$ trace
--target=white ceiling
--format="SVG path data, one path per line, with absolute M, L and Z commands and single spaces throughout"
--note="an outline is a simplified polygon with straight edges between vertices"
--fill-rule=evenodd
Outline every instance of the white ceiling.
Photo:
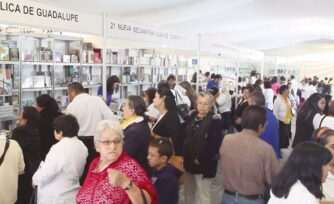
M 331 50 L 334 46 L 332 39 L 334 40 L 334 0 L 121 0 L 33 0 L 39 2 L 91 13 L 106 13 L 127 20 L 170 30 L 177 33 L 181 33 L 194 34 L 199 33 L 224 41 L 236 44 L 253 49 L 265 51 L 266 54 L 276 54 L 293 56 L 315 52 L 321 52 Z

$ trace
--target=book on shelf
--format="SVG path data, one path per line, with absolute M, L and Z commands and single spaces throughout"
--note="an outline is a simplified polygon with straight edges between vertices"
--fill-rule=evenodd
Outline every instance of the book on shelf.
M 33 53 L 33 61 L 35 62 L 39 62 L 40 60 L 40 52 L 38 50 L 34 50 Z
M 22 88 L 32 88 L 33 86 L 33 76 L 22 76 Z
M 22 60 L 26 62 L 32 62 L 34 58 L 34 52 L 31 50 L 23 50 L 22 55 Z
M 73 63 L 78 63 L 79 62 L 78 58 L 79 57 L 75 55 L 71 55 L 71 60 L 70 58 L 72 64 Z
M 51 51 L 47 51 L 46 54 L 47 58 L 47 62 L 53 62 L 53 52 Z
M 39 51 L 40 53 L 40 57 L 39 58 L 40 62 L 46 62 L 48 57 L 47 55 L 47 51 Z
M 66 63 L 70 63 L 71 61 L 71 56 L 69 55 L 63 55 L 63 62 Z
M 87 63 L 87 51 L 85 50 L 83 50 L 81 54 L 81 62 L 83 63 Z
M 8 45 L 8 46 L 10 49 L 13 48 L 17 48 L 17 41 L 13 40 L 9 40 Z
M 57 63 L 61 63 L 62 62 L 63 54 L 62 52 L 56 51 L 55 54 L 55 62 Z
M 94 52 L 89 50 L 88 52 L 87 50 L 87 63 L 94 63 Z
M 9 51 L 9 56 L 11 61 L 19 61 L 19 52 L 18 48 L 10 48 Z
M 0 47 L 0 60 L 3 61 L 9 61 L 9 48 L 7 47 Z
M 41 88 L 45 87 L 45 77 L 43 76 L 33 76 L 33 87 L 36 88 Z
M 35 100 L 33 99 L 23 99 L 22 101 L 22 105 L 23 107 L 28 106 L 34 106 Z
M 51 77 L 49 76 L 45 76 L 45 87 L 51 87 L 52 86 L 51 81 Z

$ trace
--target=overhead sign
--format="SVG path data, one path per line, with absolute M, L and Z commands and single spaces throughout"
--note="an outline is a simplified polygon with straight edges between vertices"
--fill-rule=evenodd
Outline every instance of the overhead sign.
M 257 60 L 260 61 L 264 60 L 264 53 L 259 51 L 254 50 L 242 47 L 240 49 L 240 58 L 247 59 Z
M 37 3 L 25 0 L 0 0 L 0 23 L 39 27 L 61 31 L 77 32 L 90 34 L 97 35 L 102 35 L 103 31 L 103 25 L 102 16 L 89 14 L 70 10 L 62 8 L 39 3 Z
M 239 47 L 228 43 L 224 43 L 218 40 L 203 36 L 201 39 L 201 50 L 204 51 L 211 52 L 215 52 L 221 56 L 229 58 L 236 58 L 238 57 Z
M 108 17 L 107 22 L 107 34 L 108 38 L 111 38 L 125 40 L 129 40 L 154 43 L 160 46 L 158 47 L 175 48 L 192 49 L 197 50 L 197 40 L 196 36 L 186 36 L 173 33 L 163 30 L 158 29 L 148 26 L 125 21 L 114 18 Z

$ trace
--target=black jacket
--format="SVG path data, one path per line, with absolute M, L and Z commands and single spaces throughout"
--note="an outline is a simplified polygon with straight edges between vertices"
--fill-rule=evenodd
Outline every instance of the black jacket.
M 13 130 L 12 139 L 17 141 L 21 148 L 23 153 L 25 165 L 25 173 L 31 175 L 31 176 L 34 174 L 38 167 L 40 162 L 41 162 L 41 141 L 38 128 L 28 127 L 30 126 L 24 125 L 26 126 L 17 127 L 17 128 Z
M 143 121 L 136 123 L 131 124 L 127 127 L 124 130 L 124 151 L 125 151 L 133 158 L 149 173 L 150 168 L 149 167 L 147 159 L 148 145 L 149 147 L 150 137 L 151 135 L 149 127 L 147 121 L 143 120 Z
M 57 143 L 57 141 L 54 136 L 54 132 L 53 123 L 54 119 L 59 116 L 63 114 L 59 113 L 58 113 L 55 115 L 49 113 L 45 110 L 43 110 L 40 112 L 39 131 L 41 138 L 41 154 L 43 161 L 52 146 Z
M 208 113 L 206 117 L 201 120 L 196 127 L 196 122 L 197 112 L 193 111 L 191 114 L 187 122 L 186 131 L 186 137 L 184 143 L 183 158 L 184 156 L 184 166 L 186 171 L 193 174 L 203 174 L 203 178 L 214 178 L 216 174 L 218 160 L 219 158 L 219 148 L 223 139 L 223 136 L 221 128 L 221 119 L 219 114 Z M 195 159 L 199 160 L 199 165 L 195 163 Z

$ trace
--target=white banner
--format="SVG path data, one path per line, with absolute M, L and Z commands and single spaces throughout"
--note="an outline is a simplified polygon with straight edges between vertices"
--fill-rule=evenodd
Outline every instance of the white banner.
M 240 58 L 243 59 L 248 59 L 262 61 L 264 60 L 264 53 L 259 51 L 254 50 L 242 47 L 240 47 Z
M 117 39 L 143 42 L 147 42 L 156 44 L 160 47 L 171 48 L 178 48 L 183 49 L 198 50 L 198 41 L 196 36 L 185 36 L 153 28 L 149 26 L 134 23 L 121 20 L 115 18 L 107 17 L 107 34 L 108 38 L 112 38 Z
M 59 31 L 64 31 L 82 33 L 97 35 L 103 35 L 103 25 L 102 16 L 89 14 L 70 10 L 62 8 L 39 3 L 37 3 L 25 0 L 0 0 L 0 22 L 6 24 L 10 24 L 35 27 L 50 29 L 53 29 Z
M 224 57 L 231 58 L 236 58 L 238 57 L 239 47 L 231 44 L 225 43 L 223 43 L 215 39 L 210 38 L 206 37 L 202 37 L 201 40 L 201 51 L 211 52 L 215 52 L 221 54 L 219 55 Z

